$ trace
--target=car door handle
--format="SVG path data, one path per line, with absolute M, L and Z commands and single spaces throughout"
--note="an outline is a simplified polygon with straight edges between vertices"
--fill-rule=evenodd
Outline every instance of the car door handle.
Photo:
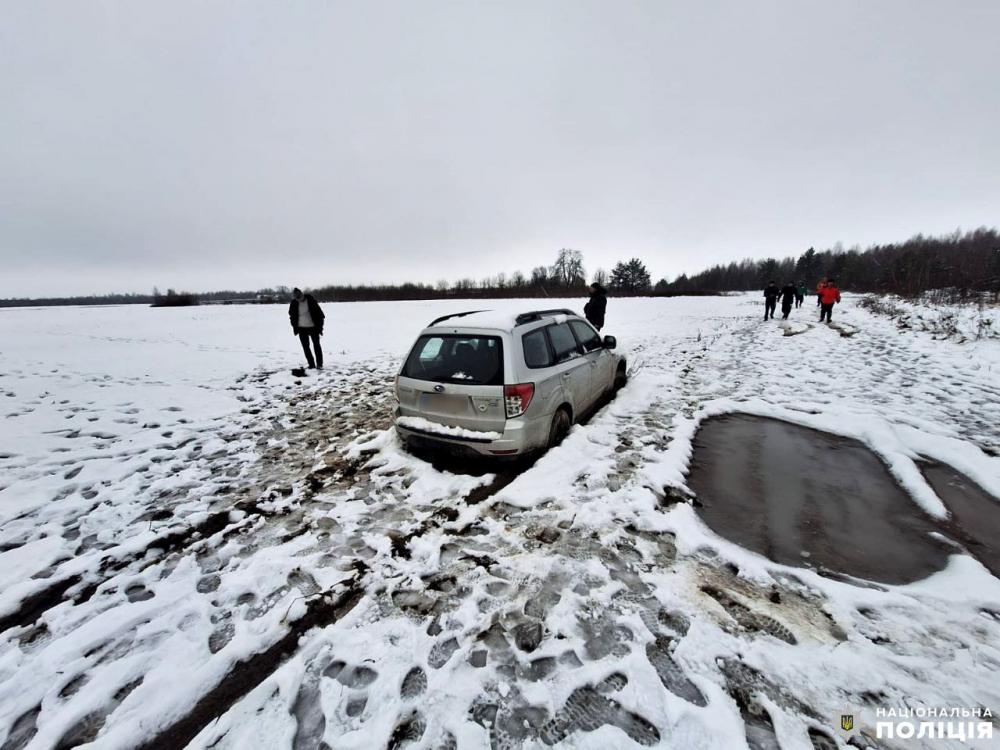
M 565 379 L 569 379 L 572 377 L 572 373 L 568 372 L 562 373 L 562 377 L 565 381 Z

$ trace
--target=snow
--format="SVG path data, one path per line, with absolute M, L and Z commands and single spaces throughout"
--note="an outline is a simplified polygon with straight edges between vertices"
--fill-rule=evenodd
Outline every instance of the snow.
M 745 717 L 734 695 L 746 695 L 770 716 L 781 747 L 809 747 L 809 727 L 837 738 L 839 715 L 853 709 L 863 724 L 876 706 L 1000 707 L 1000 583 L 975 558 L 955 553 L 944 570 L 908 586 L 855 585 L 771 562 L 713 534 L 689 503 L 664 503 L 671 489 L 683 495 L 694 435 L 703 419 L 731 412 L 770 416 L 860 440 L 879 456 L 919 509 L 942 518 L 948 511 L 921 475 L 917 461 L 926 458 L 952 465 L 995 495 L 1000 493 L 1000 340 L 950 336 L 865 310 L 850 294 L 834 310 L 834 327 L 819 325 L 811 305 L 793 311 L 790 322 L 764 322 L 757 294 L 716 298 L 611 299 L 605 333 L 616 336 L 633 376 L 617 398 L 521 474 L 477 474 L 429 464 L 404 451 L 392 427 L 392 377 L 423 325 L 439 315 L 488 305 L 497 320 L 539 307 L 539 300 L 462 300 L 327 305 L 326 370 L 297 379 L 289 372 L 302 358 L 283 306 L 51 308 L 0 310 L 0 617 L 18 620 L 0 634 L 0 745 L 51 748 L 72 737 L 98 748 L 132 748 L 189 715 L 213 686 L 232 680 L 239 663 L 294 634 L 294 649 L 240 685 L 245 691 L 232 707 L 218 706 L 190 739 L 190 748 L 300 747 L 385 748 L 393 737 L 420 737 L 414 747 L 617 747 L 724 748 L 745 746 Z M 794 633 L 795 645 L 751 627 L 704 591 L 709 586 Z M 357 603 L 298 630 L 325 602 L 353 596 Z M 26 616 L 25 602 L 58 588 L 36 616 Z M 590 713 L 585 727 L 570 720 L 580 704 Z M 700 706 L 674 691 L 702 695 Z
M 538 310 L 555 308 L 545 306 L 545 300 L 533 299 L 529 300 L 489 300 L 490 304 L 498 307 L 502 305 L 505 309 L 480 310 L 472 314 L 443 321 L 437 324 L 434 328 L 456 329 L 463 330 L 467 329 L 511 331 L 517 326 L 516 317 L 521 314 Z M 452 301 L 438 303 L 446 310 L 445 315 L 464 311 L 461 303 Z M 557 314 L 552 316 L 553 320 L 558 323 L 565 322 L 567 315 Z M 566 304 L 566 309 L 574 308 Z M 580 305 L 575 306 L 582 309 Z
M 896 296 L 874 297 L 879 312 L 893 321 L 900 330 L 914 330 L 928 333 L 935 339 L 966 343 L 1000 339 L 1000 306 L 987 304 L 991 295 L 984 294 L 963 304 L 941 304 L 933 300 L 936 293 L 929 293 L 915 299 L 903 298 Z M 996 347 L 988 346 L 984 351 L 993 352 Z
M 477 431 L 430 421 L 420 417 L 408 417 L 397 418 L 396 423 L 401 427 L 422 432 L 440 435 L 445 437 L 475 439 L 489 441 L 502 439 L 503 433 L 488 431 Z

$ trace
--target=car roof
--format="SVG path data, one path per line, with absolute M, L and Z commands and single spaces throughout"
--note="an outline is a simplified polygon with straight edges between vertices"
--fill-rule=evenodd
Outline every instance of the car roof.
M 562 322 L 558 319 L 575 318 L 581 317 L 570 309 L 548 309 L 528 311 L 517 313 L 501 311 L 483 310 L 452 314 L 435 319 L 426 328 L 431 329 L 484 329 L 511 332 L 520 326 L 541 321 L 548 322 Z

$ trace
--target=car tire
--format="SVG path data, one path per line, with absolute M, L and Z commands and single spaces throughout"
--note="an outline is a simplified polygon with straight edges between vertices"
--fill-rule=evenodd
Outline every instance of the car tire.
M 624 363 L 618 366 L 612 387 L 612 392 L 615 393 L 622 389 L 627 383 L 628 378 L 626 369 Z
M 566 409 L 560 408 L 555 413 L 551 422 L 547 447 L 550 449 L 559 445 L 566 437 L 572 425 L 572 421 L 570 415 Z

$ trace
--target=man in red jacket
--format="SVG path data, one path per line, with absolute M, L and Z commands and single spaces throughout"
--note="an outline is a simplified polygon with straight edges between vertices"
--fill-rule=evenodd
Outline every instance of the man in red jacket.
M 828 323 L 832 322 L 832 310 L 835 304 L 841 302 L 841 296 L 840 291 L 836 284 L 834 279 L 828 279 L 824 285 L 819 289 L 819 299 L 821 310 L 820 322 L 826 321 Z

